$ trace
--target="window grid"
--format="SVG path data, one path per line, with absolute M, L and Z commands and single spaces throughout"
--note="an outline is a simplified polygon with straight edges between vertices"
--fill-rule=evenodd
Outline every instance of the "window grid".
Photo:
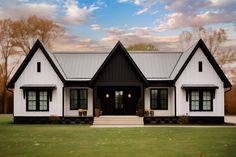
M 26 106 L 26 110 L 29 111 L 48 111 L 49 109 L 49 104 L 48 91 L 32 90 L 28 90 L 27 93 Z
M 195 91 L 190 91 L 190 111 L 213 111 L 213 106 L 212 93 L 211 91 L 197 90 Z
M 71 89 L 70 94 L 70 109 L 72 110 L 83 109 L 87 109 L 88 96 L 87 95 L 87 89 Z
M 151 109 L 158 110 L 168 110 L 168 90 L 166 89 L 151 89 Z

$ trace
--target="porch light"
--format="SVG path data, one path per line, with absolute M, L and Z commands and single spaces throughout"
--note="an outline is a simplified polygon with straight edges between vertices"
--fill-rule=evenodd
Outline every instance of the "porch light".
M 109 94 L 106 94 L 106 98 L 109 98 Z
M 131 94 L 129 92 L 128 97 L 129 98 L 131 98 Z

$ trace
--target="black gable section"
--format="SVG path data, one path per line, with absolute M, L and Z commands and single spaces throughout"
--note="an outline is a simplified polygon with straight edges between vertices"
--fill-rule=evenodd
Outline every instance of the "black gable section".
M 204 40 L 200 39 L 195 47 L 185 62 L 176 76 L 174 80 L 175 81 L 177 80 L 184 70 L 185 68 L 188 64 L 196 52 L 198 48 L 201 48 L 203 52 L 216 72 L 221 79 L 224 83 L 224 87 L 227 88 L 232 86 L 230 82 L 227 78 L 222 70 L 219 66 L 218 64 L 207 47 L 203 41 Z
M 95 85 L 93 84 L 100 85 L 118 85 L 116 86 L 129 85 L 139 84 L 141 83 L 147 85 L 148 83 L 146 79 L 142 73 L 128 53 L 127 51 L 121 43 L 119 40 L 116 45 L 112 50 L 101 66 L 93 77 L 90 82 L 90 85 Z
M 58 76 L 61 80 L 61 81 L 65 83 L 65 80 L 59 71 L 54 63 L 46 50 L 43 45 L 40 41 L 41 40 L 37 40 L 31 49 L 29 53 L 26 57 L 23 62 L 18 69 L 10 81 L 7 86 L 7 88 L 14 88 L 14 85 L 17 80 L 24 70 L 36 52 L 39 48 L 40 48 L 43 53 L 51 65 L 54 70 L 57 74 Z

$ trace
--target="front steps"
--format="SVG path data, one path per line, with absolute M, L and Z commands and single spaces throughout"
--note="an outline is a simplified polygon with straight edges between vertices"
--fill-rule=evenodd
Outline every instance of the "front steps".
M 94 126 L 99 126 L 97 127 L 108 126 L 116 127 L 123 126 L 128 126 L 133 127 L 138 126 L 136 127 L 144 125 L 143 117 L 133 116 L 101 116 L 99 117 L 94 117 L 93 127 Z

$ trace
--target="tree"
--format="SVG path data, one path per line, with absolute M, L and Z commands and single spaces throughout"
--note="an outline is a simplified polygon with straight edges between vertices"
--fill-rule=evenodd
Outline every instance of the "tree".
M 19 48 L 20 48 L 24 55 L 27 55 L 30 49 L 33 45 L 37 39 L 39 39 L 45 44 L 48 49 L 52 48 L 52 41 L 60 36 L 64 34 L 64 28 L 57 24 L 53 21 L 52 20 L 39 18 L 35 16 L 32 16 L 27 19 L 28 20 L 22 19 L 14 22 L 12 26 L 13 32 L 11 36 L 13 40 L 13 45 Z
M 5 113 L 7 113 L 7 90 L 6 86 L 8 82 L 10 76 L 16 65 L 16 62 L 10 61 L 11 57 L 12 57 L 18 54 L 17 53 L 15 50 L 13 45 L 12 44 L 12 40 L 10 36 L 11 36 L 12 32 L 12 27 L 13 21 L 9 19 L 5 19 L 5 20 L 0 21 L 0 48 L 1 52 L 0 54 L 1 60 L 0 69 L 0 73 L 2 81 L 2 86 L 3 84 L 2 91 L 3 92 L 2 95 L 3 99 L 2 100 L 2 111 Z
M 157 48 L 152 44 L 139 43 L 139 44 L 130 45 L 127 49 L 129 51 L 159 51 L 159 49 Z
M 206 44 L 208 48 L 213 55 L 216 59 L 220 67 L 225 70 L 225 66 L 236 62 L 236 51 L 232 49 L 229 47 L 224 47 L 223 44 L 228 40 L 226 31 L 222 28 L 215 30 L 208 30 L 203 27 L 196 27 L 194 28 L 193 28 L 192 32 L 184 31 L 179 35 L 180 47 L 181 45 L 182 50 L 185 50 L 189 47 L 195 42 L 201 38 Z
M 7 113 L 8 108 L 7 97 L 7 90 L 6 86 L 12 73 L 20 61 L 20 55 L 27 55 L 30 49 L 38 38 L 48 47 L 51 48 L 51 42 L 56 38 L 63 34 L 64 29 L 53 21 L 46 19 L 42 19 L 35 16 L 31 16 L 26 20 L 22 19 L 13 21 L 14 20 L 8 19 L 0 20 L 0 58 L 1 56 L 0 63 L 0 78 L 2 83 L 2 87 L 0 89 L 3 89 L 1 94 L 3 98 L 1 103 L 3 113 Z

